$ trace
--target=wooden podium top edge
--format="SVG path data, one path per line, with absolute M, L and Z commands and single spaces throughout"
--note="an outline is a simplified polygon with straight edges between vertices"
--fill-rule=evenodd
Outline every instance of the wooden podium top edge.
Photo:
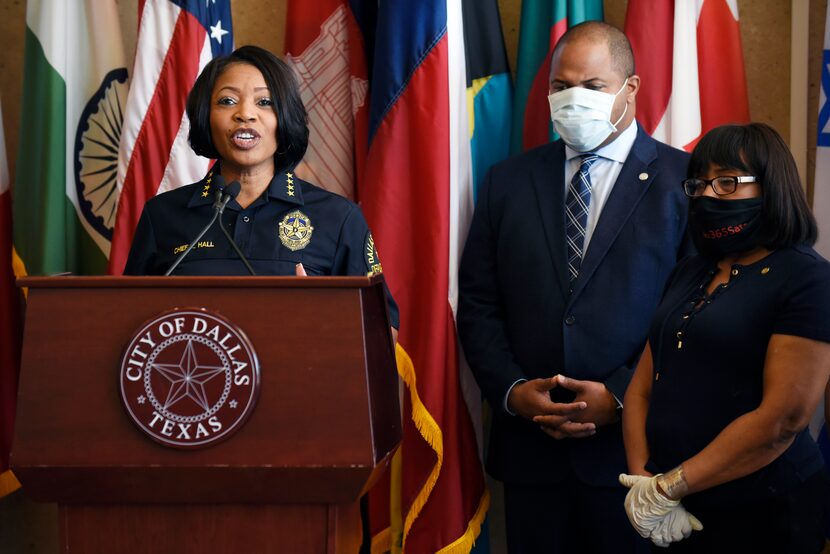
M 112 276 L 78 276 L 70 275 L 48 276 L 29 276 L 17 279 L 17 286 L 35 288 L 178 288 L 187 287 L 210 288 L 359 288 L 371 286 L 382 281 L 384 277 L 380 274 L 369 277 L 353 276 L 323 276 L 305 277 L 283 276 Z

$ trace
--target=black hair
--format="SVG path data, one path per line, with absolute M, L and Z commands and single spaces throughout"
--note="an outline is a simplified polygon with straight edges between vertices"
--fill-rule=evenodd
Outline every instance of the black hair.
M 308 119 L 293 72 L 287 64 L 263 48 L 247 44 L 228 55 L 215 58 L 207 64 L 198 77 L 187 99 L 186 112 L 190 121 L 189 144 L 197 155 L 212 158 L 220 158 L 212 140 L 210 121 L 211 99 L 216 81 L 230 65 L 240 63 L 251 65 L 260 71 L 268 87 L 273 103 L 273 109 L 277 116 L 277 150 L 274 156 L 275 172 L 290 171 L 299 163 L 305 154 L 308 144 Z
M 818 234 L 817 224 L 808 204 L 794 160 L 783 138 L 770 126 L 762 123 L 752 123 L 744 125 L 726 125 L 712 129 L 701 138 L 692 153 L 687 172 L 689 177 L 700 177 L 708 172 L 710 165 L 742 171 L 755 176 L 762 190 L 762 205 L 761 226 L 758 233 L 758 244 L 772 250 L 789 247 L 801 244 L 814 245 Z
M 618 28 L 607 23 L 592 20 L 583 22 L 568 29 L 556 43 L 551 58 L 551 67 L 558 51 L 571 41 L 579 39 L 586 39 L 603 42 L 607 45 L 611 58 L 612 66 L 623 78 L 627 78 L 635 74 L 635 62 L 632 47 L 626 35 Z

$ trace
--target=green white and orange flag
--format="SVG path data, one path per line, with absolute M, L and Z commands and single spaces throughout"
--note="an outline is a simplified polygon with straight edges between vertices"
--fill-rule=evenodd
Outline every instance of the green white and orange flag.
M 116 0 L 29 0 L 27 5 L 22 113 L 27 114 L 26 124 L 21 126 L 14 190 L 14 244 L 29 274 L 50 274 L 68 271 L 81 274 L 100 274 L 105 272 L 116 208 L 116 171 L 123 110 L 128 82 Z

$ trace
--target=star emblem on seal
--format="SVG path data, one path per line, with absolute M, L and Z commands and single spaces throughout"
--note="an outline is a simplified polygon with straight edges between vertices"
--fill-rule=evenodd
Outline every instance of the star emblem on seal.
M 193 340 L 188 340 L 179 364 L 154 363 L 150 365 L 151 369 L 156 371 L 168 381 L 170 385 L 163 407 L 169 409 L 182 400 L 188 398 L 197 404 L 199 408 L 206 411 L 210 409 L 213 402 L 209 398 L 204 386 L 217 375 L 224 374 L 225 370 L 223 366 L 200 365 L 193 344 Z

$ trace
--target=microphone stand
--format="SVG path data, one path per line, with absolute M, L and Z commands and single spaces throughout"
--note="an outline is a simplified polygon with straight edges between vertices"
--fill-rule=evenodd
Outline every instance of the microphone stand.
M 245 256 L 224 226 L 221 217 L 224 210 L 225 202 L 220 209 L 218 213 L 219 217 L 219 226 L 225 236 L 247 269 L 250 275 L 255 276 L 257 275 Z
M 231 195 L 225 195 L 222 190 L 217 190 L 216 200 L 214 204 L 215 210 L 213 216 L 209 222 L 188 246 L 176 259 L 169 269 L 165 272 L 164 276 L 169 276 L 173 271 L 193 248 L 220 216 L 225 207 L 232 197 Z

